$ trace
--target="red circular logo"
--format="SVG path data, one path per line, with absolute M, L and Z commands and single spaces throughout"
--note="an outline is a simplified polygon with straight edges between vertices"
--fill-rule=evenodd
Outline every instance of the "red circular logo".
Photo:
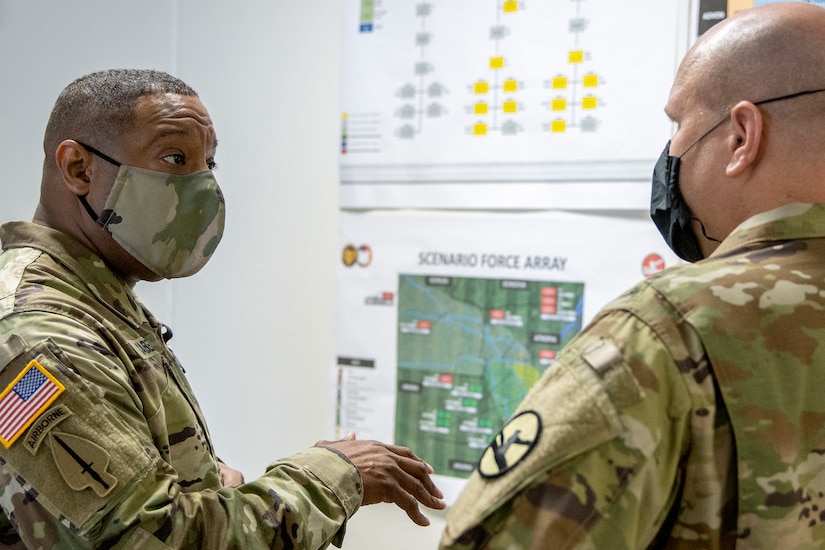
M 665 264 L 664 259 L 659 254 L 651 253 L 645 257 L 642 263 L 642 272 L 645 277 L 649 277 L 665 269 Z

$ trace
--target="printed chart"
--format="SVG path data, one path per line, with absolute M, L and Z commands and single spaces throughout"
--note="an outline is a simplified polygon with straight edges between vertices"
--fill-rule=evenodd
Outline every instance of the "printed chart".
M 489 441 L 509 417 L 530 386 L 552 365 L 561 349 L 589 322 L 601 307 L 646 276 L 678 263 L 646 214 L 603 215 L 556 212 L 461 212 L 372 210 L 363 212 L 341 212 L 339 269 L 336 275 L 336 353 L 331 375 L 334 409 L 332 437 L 342 437 L 352 430 L 361 439 L 374 439 L 406 445 L 434 465 L 439 485 L 450 496 L 461 487 Z
M 531 186 L 542 184 L 645 183 L 671 130 L 663 109 L 677 61 L 679 2 L 640 0 L 632 7 L 609 0 L 548 0 L 541 2 L 510 0 L 396 0 L 390 4 L 376 0 L 342 3 L 341 202 L 343 208 L 412 206 L 453 207 L 525 207 L 644 208 L 644 193 L 615 205 L 622 192 L 609 196 L 593 189 L 572 199 L 565 193 L 546 195 L 531 193 Z

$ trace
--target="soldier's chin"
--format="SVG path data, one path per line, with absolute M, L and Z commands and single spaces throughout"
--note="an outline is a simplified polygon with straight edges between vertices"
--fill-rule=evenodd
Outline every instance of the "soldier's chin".
M 156 273 L 141 263 L 135 260 L 136 265 L 133 269 L 134 276 L 133 278 L 137 280 L 149 282 L 155 282 L 160 281 L 164 279 L 164 277 Z
M 132 255 L 125 251 L 129 258 L 131 259 L 130 272 L 134 274 L 134 279 L 150 282 L 156 282 L 164 279 L 164 276 L 158 274 Z

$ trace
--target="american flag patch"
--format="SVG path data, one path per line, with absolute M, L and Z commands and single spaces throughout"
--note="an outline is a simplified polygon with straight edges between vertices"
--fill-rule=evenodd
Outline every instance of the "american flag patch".
M 43 412 L 66 388 L 50 374 L 46 370 L 37 360 L 32 360 L 17 377 L 0 395 L 0 441 L 8 449 L 14 442 L 42 411 Z

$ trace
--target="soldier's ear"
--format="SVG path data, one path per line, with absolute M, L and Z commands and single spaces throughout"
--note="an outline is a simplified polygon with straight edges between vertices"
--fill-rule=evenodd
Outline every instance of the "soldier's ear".
M 741 101 L 731 110 L 730 118 L 731 122 L 731 129 L 728 141 L 730 152 L 729 159 L 726 169 L 726 175 L 730 177 L 738 176 L 752 167 L 759 157 L 762 140 L 763 120 L 762 113 L 758 107 L 751 102 Z
M 55 151 L 55 162 L 65 184 L 74 195 L 86 196 L 90 189 L 94 161 L 93 154 L 73 140 L 63 140 L 57 147 Z

